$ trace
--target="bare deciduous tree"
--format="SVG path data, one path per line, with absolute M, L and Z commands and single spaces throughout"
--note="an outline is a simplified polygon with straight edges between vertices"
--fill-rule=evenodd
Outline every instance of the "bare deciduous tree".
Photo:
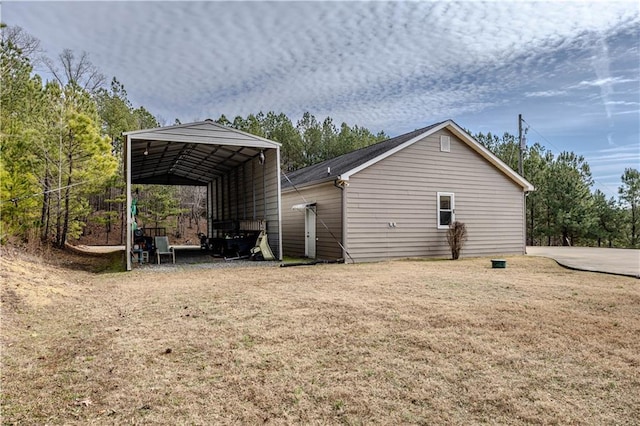
M 29 59 L 32 65 L 35 65 L 40 58 L 42 51 L 40 44 L 40 40 L 27 33 L 19 26 L 2 26 L 1 37 L 3 44 L 11 43 L 16 48 L 20 50 L 21 54 Z
M 62 53 L 58 55 L 58 64 L 49 58 L 45 58 L 44 62 L 48 69 L 53 75 L 59 84 L 63 87 L 70 83 L 76 84 L 89 93 L 93 93 L 105 84 L 106 79 L 91 62 L 87 53 L 83 51 L 78 58 L 70 49 L 64 49 Z M 57 66 L 60 65 L 62 69 Z

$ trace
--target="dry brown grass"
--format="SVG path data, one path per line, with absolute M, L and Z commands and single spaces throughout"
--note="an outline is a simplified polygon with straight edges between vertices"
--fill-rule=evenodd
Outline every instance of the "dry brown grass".
M 450 261 L 402 261 L 376 264 L 338 265 L 292 268 L 184 269 L 97 275 L 35 264 L 19 256 L 4 256 L 2 263 L 2 416 L 4 424 L 251 424 L 262 423 L 287 424 L 633 424 L 640 418 L 640 280 L 564 270 L 548 259 L 509 256 L 507 270 L 491 269 L 489 259 Z

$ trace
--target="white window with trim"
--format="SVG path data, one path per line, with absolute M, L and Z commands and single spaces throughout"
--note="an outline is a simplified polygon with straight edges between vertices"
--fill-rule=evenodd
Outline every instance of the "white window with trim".
M 455 206 L 454 193 L 446 192 L 437 192 L 437 225 L 438 229 L 448 229 L 451 224 L 455 221 Z

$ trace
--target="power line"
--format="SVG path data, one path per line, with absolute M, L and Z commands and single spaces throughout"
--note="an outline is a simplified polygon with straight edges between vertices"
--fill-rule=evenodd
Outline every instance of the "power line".
M 8 200 L 10 202 L 16 203 L 18 201 L 50 193 L 62 191 L 62 190 L 80 185 L 82 185 L 88 182 L 89 181 L 83 181 L 85 182 L 81 182 L 54 189 L 49 190 L 40 192 L 33 194 L 28 195 L 21 197 L 15 197 Z
M 530 123 L 526 122 L 526 121 L 523 117 L 522 121 L 526 123 L 528 127 L 529 128 L 533 130 L 536 133 L 550 145 L 558 151 L 561 152 L 563 151 L 552 143 L 532 126 L 531 125 Z
M 543 135 L 527 122 L 522 117 L 522 121 L 526 123 L 528 127 L 532 130 L 545 141 L 559 152 L 563 152 L 565 151 L 559 148 L 550 141 Z M 593 183 L 598 185 L 611 192 L 612 193 L 616 193 L 616 191 L 612 189 L 604 183 L 600 182 L 597 180 L 592 176 L 591 176 Z

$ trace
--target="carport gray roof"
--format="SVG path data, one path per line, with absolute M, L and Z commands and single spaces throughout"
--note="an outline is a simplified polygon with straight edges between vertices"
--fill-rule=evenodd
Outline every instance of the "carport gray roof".
M 259 155 L 262 150 L 279 147 L 278 143 L 234 129 L 217 124 L 210 120 L 200 122 L 124 133 L 129 139 L 131 146 L 131 183 L 138 184 L 195 185 L 205 185 L 217 177 L 221 176 Z

